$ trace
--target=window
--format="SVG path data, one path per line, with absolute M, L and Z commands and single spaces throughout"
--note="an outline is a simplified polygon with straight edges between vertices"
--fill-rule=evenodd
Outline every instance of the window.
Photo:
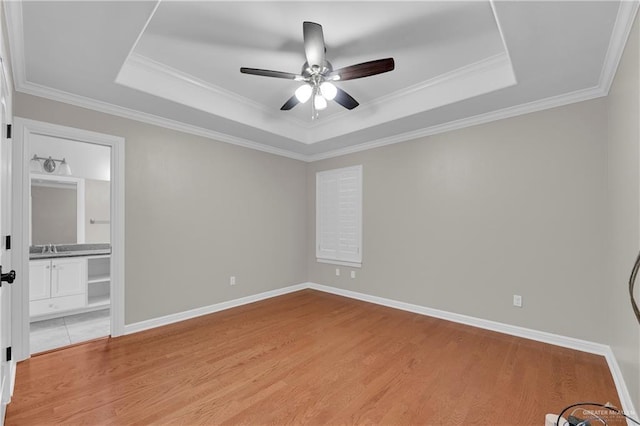
M 316 257 L 319 262 L 333 263 L 348 266 L 360 267 L 362 260 L 362 165 L 324 171 L 316 173 Z

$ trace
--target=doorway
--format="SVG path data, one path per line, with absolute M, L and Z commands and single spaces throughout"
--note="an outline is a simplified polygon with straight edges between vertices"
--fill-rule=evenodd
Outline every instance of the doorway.
M 12 298 L 14 313 L 13 332 L 16 357 L 20 361 L 33 354 L 108 335 L 115 336 L 123 334 L 124 324 L 124 138 L 30 120 L 15 118 L 14 173 L 14 212 L 19 219 L 14 222 L 16 271 L 21 280 Z
M 110 276 L 109 271 L 111 251 L 110 236 L 110 170 L 111 148 L 106 146 L 36 134 L 29 141 L 30 206 L 29 259 L 29 285 L 30 351 L 31 355 L 103 337 L 110 336 Z

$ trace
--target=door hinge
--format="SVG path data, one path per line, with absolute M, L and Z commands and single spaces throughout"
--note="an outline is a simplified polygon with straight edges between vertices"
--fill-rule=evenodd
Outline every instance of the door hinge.
M 5 235 L 5 248 L 6 250 L 10 250 L 11 248 L 11 235 L 7 235 L 6 237 Z
M 6 134 L 7 139 L 11 139 L 12 137 L 12 125 L 7 123 Z
M 12 359 L 12 347 L 10 346 L 6 348 L 6 361 L 11 361 Z

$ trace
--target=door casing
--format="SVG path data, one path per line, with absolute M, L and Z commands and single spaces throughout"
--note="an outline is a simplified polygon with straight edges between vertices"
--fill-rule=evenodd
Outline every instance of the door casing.
M 125 299 L 124 252 L 125 215 L 124 210 L 124 165 L 125 138 L 38 121 L 16 117 L 13 126 L 13 218 L 14 218 L 12 231 L 15 241 L 13 249 L 14 264 L 18 278 L 12 296 L 12 333 L 15 358 L 19 362 L 30 357 L 29 336 L 29 202 L 30 193 L 29 152 L 31 135 L 43 135 L 108 146 L 111 148 L 111 267 L 111 336 L 119 336 L 124 334 Z

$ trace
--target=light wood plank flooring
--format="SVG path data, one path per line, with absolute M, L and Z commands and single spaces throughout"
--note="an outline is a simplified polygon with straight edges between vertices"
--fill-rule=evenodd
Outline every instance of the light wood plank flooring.
M 8 407 L 7 425 L 56 424 L 315 424 L 410 424 L 433 425 L 481 424 L 490 425 L 543 425 L 546 412 L 557 412 L 565 406 L 578 401 L 619 402 L 605 358 L 310 290 L 306 290 L 129 336 L 101 340 L 41 355 L 19 364 L 14 399 Z

